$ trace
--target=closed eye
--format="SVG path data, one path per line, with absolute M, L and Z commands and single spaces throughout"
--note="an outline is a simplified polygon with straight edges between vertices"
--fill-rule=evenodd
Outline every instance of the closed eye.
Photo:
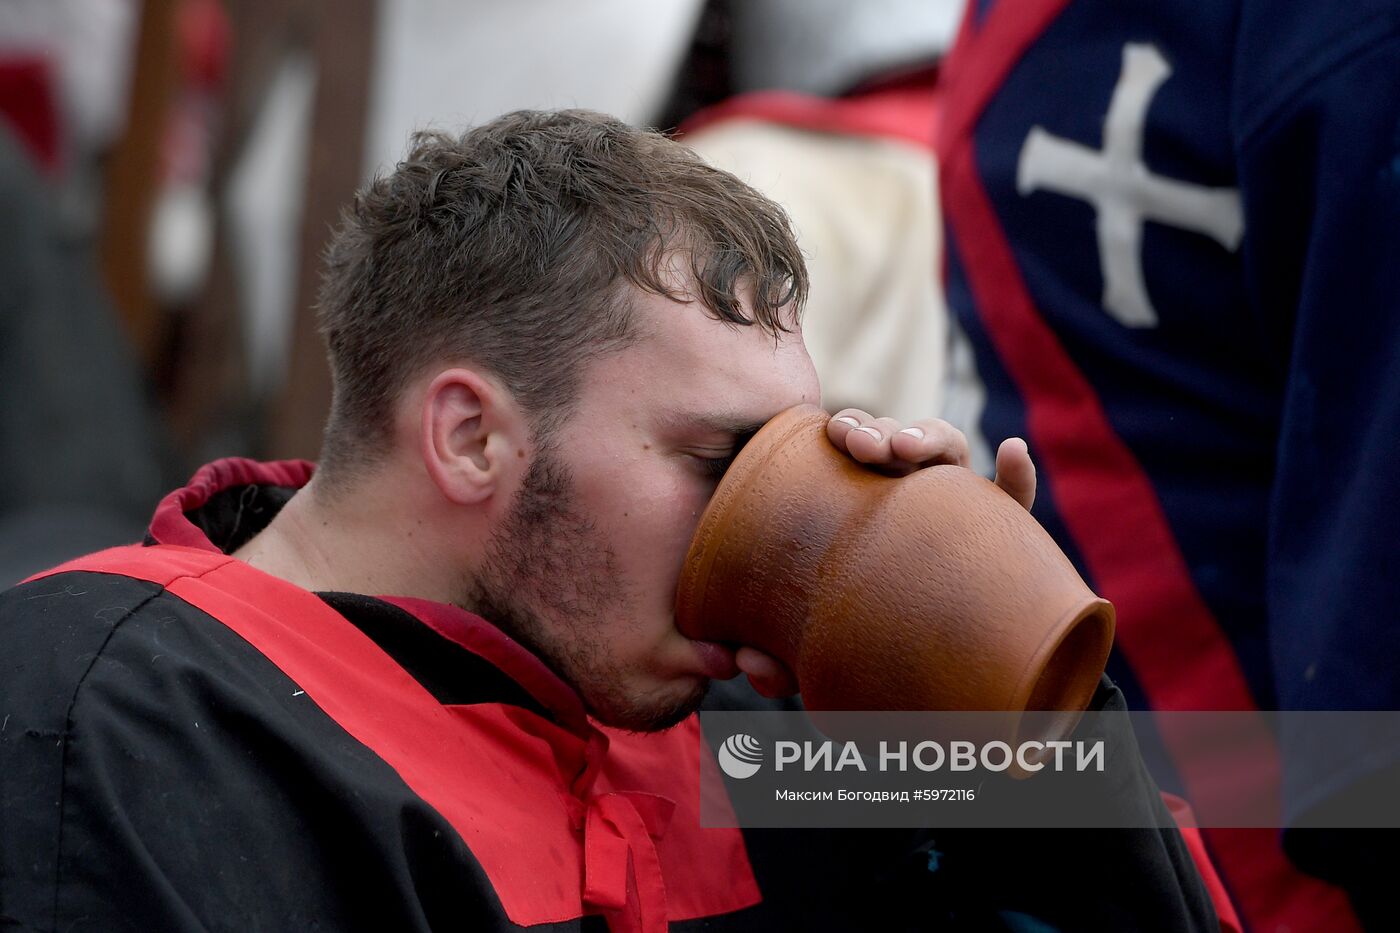
M 752 437 L 756 433 L 756 429 L 745 431 L 736 435 L 732 447 L 724 451 L 717 450 L 710 452 L 689 454 L 695 460 L 702 473 L 708 477 L 717 480 L 722 477 L 733 463 L 741 449 Z
M 730 453 L 722 456 L 707 456 L 695 454 L 689 455 L 696 464 L 701 473 L 710 478 L 716 480 L 720 479 L 732 464 L 735 458 L 734 454 Z

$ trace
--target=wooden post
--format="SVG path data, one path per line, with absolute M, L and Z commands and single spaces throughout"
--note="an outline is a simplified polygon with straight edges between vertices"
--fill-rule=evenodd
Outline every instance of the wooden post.
M 365 141 L 378 0 L 337 0 L 316 4 L 312 49 L 318 70 L 300 250 L 298 281 L 288 375 L 280 401 L 271 414 L 269 445 L 270 456 L 314 458 L 319 452 L 321 433 L 330 400 L 330 378 L 323 345 L 316 328 L 314 309 L 322 253 L 339 213 L 361 183 L 364 167 Z
M 261 453 L 267 431 L 266 414 L 252 394 L 245 343 L 244 297 L 226 234 L 223 199 L 232 173 L 243 154 L 281 62 L 290 52 L 305 48 L 311 39 L 315 0 L 225 0 L 232 35 L 229 81 L 223 91 L 216 147 L 213 153 L 211 189 L 218 201 L 219 215 L 209 276 L 197 300 L 176 321 L 165 383 L 160 385 L 172 437 L 180 454 L 191 467 L 215 456 Z
M 148 284 L 148 235 L 150 218 L 159 180 L 161 147 L 178 78 L 175 31 L 179 0 L 144 0 L 140 5 L 140 19 L 126 127 L 111 153 L 106 178 L 101 238 L 101 260 L 105 279 L 139 359 L 149 369 L 160 346 L 165 326 Z

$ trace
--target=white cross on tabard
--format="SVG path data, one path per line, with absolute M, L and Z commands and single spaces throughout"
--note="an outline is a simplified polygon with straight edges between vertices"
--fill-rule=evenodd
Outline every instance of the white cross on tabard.
M 1126 327 L 1155 327 L 1158 319 L 1147 292 L 1141 260 L 1143 222 L 1150 220 L 1208 235 L 1232 252 L 1237 248 L 1244 232 L 1239 192 L 1237 188 L 1213 188 L 1151 175 L 1141 157 L 1146 116 L 1152 97 L 1171 74 L 1171 68 L 1154 45 L 1125 44 L 1122 67 L 1104 122 L 1104 147 L 1101 151 L 1052 135 L 1037 125 L 1029 132 L 1018 160 L 1017 189 L 1024 196 L 1040 189 L 1088 200 L 1096 210 L 1096 231 L 1104 288 L 1102 303 L 1107 312 Z

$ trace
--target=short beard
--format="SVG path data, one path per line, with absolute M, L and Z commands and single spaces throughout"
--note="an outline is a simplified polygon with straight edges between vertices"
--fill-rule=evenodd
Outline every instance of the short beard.
M 607 725 L 638 732 L 660 731 L 680 723 L 698 708 L 708 686 L 708 681 L 685 696 L 635 697 L 625 694 L 625 670 L 612 658 L 607 641 L 599 635 L 596 625 L 608 618 L 628 618 L 634 601 L 617 568 L 615 555 L 591 521 L 577 511 L 570 471 L 548 445 L 539 446 L 500 533 L 490 541 L 481 567 L 461 605 L 501 628 L 536 654 L 579 694 L 591 714 Z

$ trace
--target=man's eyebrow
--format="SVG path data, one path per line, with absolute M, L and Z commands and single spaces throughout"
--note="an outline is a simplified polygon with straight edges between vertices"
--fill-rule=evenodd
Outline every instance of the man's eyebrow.
M 674 412 L 662 417 L 661 422 L 666 429 L 681 431 L 696 431 L 717 434 L 726 434 L 745 439 L 758 431 L 767 422 L 736 415 L 714 414 L 706 414 L 690 412 Z

